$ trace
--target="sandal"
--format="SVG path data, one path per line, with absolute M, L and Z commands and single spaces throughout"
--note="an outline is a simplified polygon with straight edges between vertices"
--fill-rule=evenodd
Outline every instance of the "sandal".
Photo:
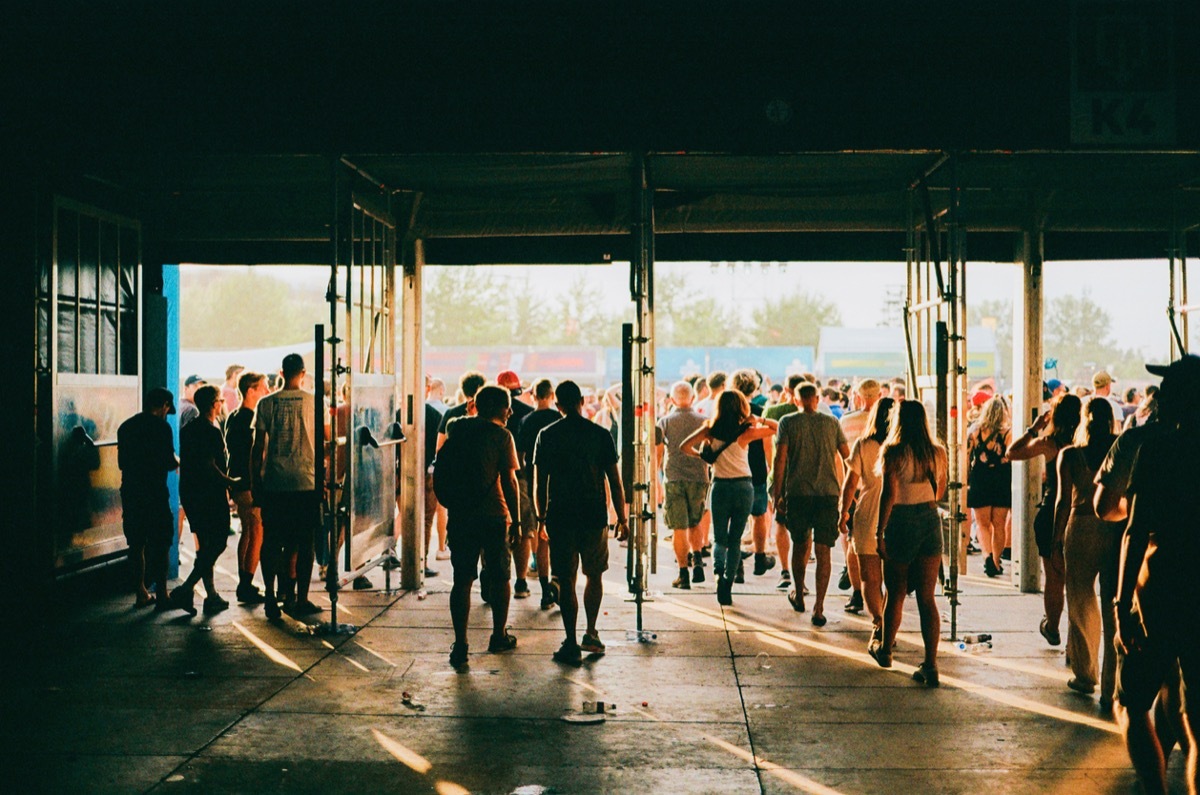
M 938 671 L 935 665 L 923 662 L 912 675 L 913 680 L 926 686 L 932 688 L 938 687 L 940 683 Z
M 805 606 L 803 597 L 798 590 L 790 590 L 787 596 L 788 601 L 792 606 L 795 612 L 801 613 L 805 612 Z
M 488 653 L 496 653 L 508 651 L 516 648 L 517 644 L 517 638 L 506 631 L 501 635 L 492 635 L 488 648 Z
M 892 668 L 892 657 L 890 653 L 883 650 L 883 642 L 872 641 L 868 646 L 868 654 L 883 668 Z
M 1049 627 L 1047 618 L 1044 616 L 1039 625 L 1039 632 L 1050 646 L 1057 646 L 1061 644 L 1061 637 L 1057 629 L 1051 630 Z
M 468 656 L 468 645 L 464 643 L 463 644 L 453 643 L 449 658 L 450 666 L 456 669 L 461 669 L 467 664 Z

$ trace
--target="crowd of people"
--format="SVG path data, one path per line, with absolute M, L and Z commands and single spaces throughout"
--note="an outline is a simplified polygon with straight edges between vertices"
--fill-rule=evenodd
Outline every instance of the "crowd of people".
M 936 688 L 940 621 L 935 595 L 944 545 L 938 504 L 945 496 L 949 471 L 946 449 L 932 432 L 923 402 L 907 399 L 903 382 L 863 379 L 852 385 L 798 373 L 773 386 L 753 369 L 685 378 L 660 391 L 654 442 L 661 486 L 657 497 L 679 572 L 671 586 L 684 591 L 706 580 L 706 561 L 711 559 L 717 602 L 728 606 L 752 556 L 754 577 L 776 567 L 768 534 L 782 563 L 778 586 L 795 612 L 809 612 L 814 627 L 825 626 L 833 546 L 841 545 L 847 562 L 838 586 L 852 592 L 844 610 L 869 614 L 873 625 L 866 651 L 880 666 L 889 668 L 907 594 L 916 596 L 925 653 L 913 679 Z M 1166 756 L 1176 741 L 1188 749 L 1190 782 L 1196 775 L 1195 734 L 1184 694 L 1198 679 L 1193 610 L 1174 611 L 1171 606 L 1196 604 L 1195 482 L 1200 460 L 1200 358 L 1189 356 L 1150 372 L 1164 376 L 1161 387 L 1114 396 L 1112 376 L 1097 371 L 1090 390 L 1072 390 L 1056 379 L 1045 383 L 1045 404 L 1031 425 L 1016 435 L 1007 398 L 981 382 L 969 401 L 967 501 L 986 576 L 1000 576 L 1011 557 L 1012 461 L 1044 459 L 1043 491 L 1033 524 L 1044 573 L 1042 638 L 1057 647 L 1065 607 L 1070 690 L 1099 695 L 1101 710 L 1120 702 L 1131 758 L 1150 791 L 1161 791 Z M 553 659 L 569 666 L 606 651 L 597 626 L 611 534 L 624 542 L 629 530 L 619 467 L 620 389 L 590 392 L 571 381 L 536 380 L 528 390 L 514 371 L 504 371 L 491 382 L 479 371 L 463 374 L 453 406 L 446 403 L 444 381 L 426 379 L 425 574 L 433 576 L 428 559 L 449 560 L 454 574 L 449 606 L 455 635 L 449 663 L 461 670 L 470 660 L 467 627 L 475 581 L 492 611 L 491 654 L 512 650 L 518 642 L 508 626 L 509 600 L 528 598 L 533 573 L 539 581 L 542 610 L 559 606 L 565 636 Z M 285 357 L 276 390 L 265 375 L 231 367 L 221 388 L 189 377 L 180 404 L 180 454 L 176 460 L 167 416 L 176 412 L 173 394 L 158 387 L 147 392 L 143 411 L 122 425 L 118 435 L 126 534 L 136 569 L 136 604 L 194 613 L 193 588 L 203 581 L 206 613 L 228 608 L 213 582 L 213 565 L 229 543 L 231 504 L 240 521 L 238 602 L 263 605 L 269 618 L 320 612 L 309 599 L 321 494 L 314 479 L 314 405 L 301 356 Z M 183 582 L 168 592 L 166 557 L 173 528 L 165 475 L 180 470 L 180 500 L 197 543 L 196 563 Z M 583 572 L 584 632 L 578 635 L 577 578 Z M 813 595 L 804 586 L 809 559 L 816 562 Z M 252 582 L 261 564 L 263 591 Z

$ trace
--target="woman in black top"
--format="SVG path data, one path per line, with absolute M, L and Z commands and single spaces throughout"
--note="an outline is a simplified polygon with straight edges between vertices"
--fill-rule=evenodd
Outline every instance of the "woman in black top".
M 1005 454 L 1011 441 L 1007 404 L 1002 397 L 994 396 L 984 404 L 979 421 L 968 434 L 967 443 L 969 463 L 967 504 L 974 514 L 982 548 L 988 555 L 984 564 L 985 573 L 991 578 L 1004 573 L 1002 556 L 1006 543 L 1006 522 L 1012 502 L 1011 464 Z

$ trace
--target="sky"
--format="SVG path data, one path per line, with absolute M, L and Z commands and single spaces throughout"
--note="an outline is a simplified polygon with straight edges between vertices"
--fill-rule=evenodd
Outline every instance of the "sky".
M 659 275 L 679 271 L 693 279 L 697 289 L 725 299 L 726 305 L 739 307 L 799 289 L 825 297 L 837 306 L 845 326 L 876 326 L 889 289 L 904 286 L 904 263 L 656 263 Z M 1166 259 L 1100 262 L 1047 262 L 1044 270 L 1046 301 L 1062 295 L 1080 295 L 1086 290 L 1111 315 L 1113 336 L 1121 347 L 1140 349 L 1148 359 L 1166 360 L 1169 354 L 1169 328 L 1166 316 L 1168 273 Z M 487 266 L 498 279 L 513 279 L 514 289 L 524 289 L 527 284 L 549 296 L 564 290 L 581 274 L 592 281 L 614 305 L 628 301 L 628 266 L 625 262 L 608 265 L 571 266 L 521 265 Z M 967 296 L 969 305 L 989 299 L 1013 299 L 1019 289 L 1020 269 L 1011 263 L 967 263 Z M 314 289 L 323 291 L 327 275 L 325 268 L 273 267 L 268 272 L 288 280 L 312 284 Z M 1200 335 L 1199 328 L 1192 333 L 1193 341 Z

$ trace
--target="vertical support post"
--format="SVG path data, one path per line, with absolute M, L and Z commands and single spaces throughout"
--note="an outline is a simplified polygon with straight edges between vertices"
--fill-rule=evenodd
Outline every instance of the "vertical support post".
M 632 499 L 629 508 L 633 569 L 630 575 L 630 587 L 637 606 L 637 629 L 640 640 L 643 629 L 642 605 L 648 585 L 649 553 L 656 540 L 656 473 L 652 458 L 654 451 L 652 435 L 655 423 L 653 268 L 654 242 L 653 193 L 648 181 L 645 156 L 640 154 L 633 159 L 632 190 L 634 254 L 630 266 L 631 300 L 636 304 L 632 344 L 633 372 L 631 376 L 633 402 L 622 406 L 622 412 L 633 412 L 633 484 L 629 489 Z
M 1017 251 L 1021 272 L 1020 287 L 1014 307 L 1014 404 L 1012 414 L 1014 428 L 1023 428 L 1034 420 L 1041 408 L 1043 391 L 1043 349 L 1042 345 L 1044 241 L 1042 231 L 1031 229 L 1021 234 Z M 1036 507 L 1041 497 L 1043 461 L 1039 459 L 1014 462 L 1013 471 L 1013 575 L 1021 591 L 1027 593 L 1037 593 L 1040 589 L 1040 570 L 1033 524 Z
M 418 238 L 406 237 L 401 246 L 401 260 L 403 279 L 399 289 L 401 309 L 401 367 L 399 372 L 401 425 L 405 435 L 412 443 L 399 445 L 400 466 L 399 489 L 399 549 L 401 564 L 401 587 L 410 590 L 418 589 L 423 585 L 424 567 L 424 520 L 425 486 L 424 435 L 427 431 L 424 425 L 424 386 L 422 308 L 422 277 L 424 262 L 423 241 Z
M 965 246 L 957 156 L 950 160 L 951 173 L 946 278 L 942 285 L 947 334 L 948 361 L 945 376 L 939 378 L 939 425 L 944 425 L 948 459 L 948 478 L 947 501 L 950 514 L 949 537 L 950 542 L 948 575 L 942 589 L 949 599 L 951 608 L 950 639 L 957 640 L 957 611 L 959 603 L 958 577 L 963 546 L 961 529 L 966 518 L 963 508 L 965 493 L 965 446 L 962 442 L 966 364 L 963 295 L 963 272 L 965 261 Z

